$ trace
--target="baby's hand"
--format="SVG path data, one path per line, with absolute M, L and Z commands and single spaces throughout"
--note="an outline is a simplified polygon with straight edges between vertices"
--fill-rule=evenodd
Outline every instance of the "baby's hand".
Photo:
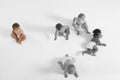
M 69 76 L 66 74 L 64 74 L 64 77 L 67 78 Z
M 77 78 L 78 78 L 78 74 L 76 73 L 73 75 Z
M 105 46 L 107 45 L 103 43 L 102 45 Z
M 54 40 L 58 39 L 56 38 L 55 36 Z
M 17 42 L 20 44 L 21 44 L 21 41 Z
M 21 42 L 19 38 L 18 40 L 15 41 L 20 44 L 21 44 Z

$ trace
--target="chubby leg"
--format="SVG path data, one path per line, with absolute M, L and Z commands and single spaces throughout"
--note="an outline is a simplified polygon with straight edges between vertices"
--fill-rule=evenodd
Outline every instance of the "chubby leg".
M 95 56 L 97 56 L 95 54 L 98 50 L 97 46 L 93 46 L 92 52 L 94 57 Z
M 92 49 L 88 49 L 88 47 L 86 51 L 82 51 L 82 55 L 86 54 L 84 53 L 91 54 L 92 53 Z
M 18 38 L 16 34 L 12 32 L 11 37 L 15 39 L 17 43 L 18 39 Z
M 19 39 L 18 43 L 21 44 L 21 42 L 25 40 L 26 38 L 26 36 L 22 34 L 19 38 Z
M 20 41 L 24 41 L 26 38 L 25 34 L 24 36 L 23 34 L 20 38 Z
M 81 27 L 85 30 L 87 34 L 91 34 L 90 33 L 88 30 L 88 26 L 85 22 Z

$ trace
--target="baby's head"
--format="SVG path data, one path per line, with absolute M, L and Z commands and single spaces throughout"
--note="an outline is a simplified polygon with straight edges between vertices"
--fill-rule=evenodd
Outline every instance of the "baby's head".
M 18 30 L 20 27 L 21 26 L 17 23 L 14 23 L 12 26 L 13 30 Z
M 74 65 L 72 64 L 68 66 L 68 73 L 70 74 L 74 74 L 76 70 Z
M 85 19 L 85 14 L 81 13 L 78 15 L 78 18 Z
M 56 28 L 57 30 L 61 30 L 61 29 L 63 25 L 61 23 L 57 23 L 59 24 L 56 24 Z
M 99 38 L 103 37 L 102 36 L 101 30 L 99 29 L 95 29 L 93 32 L 93 36 Z

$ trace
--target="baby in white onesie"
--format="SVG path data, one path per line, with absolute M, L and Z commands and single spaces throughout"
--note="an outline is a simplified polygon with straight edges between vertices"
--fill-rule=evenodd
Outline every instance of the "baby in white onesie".
M 57 36 L 64 36 L 66 40 L 68 40 L 70 32 L 70 30 L 68 26 L 64 26 L 60 23 L 56 24 L 55 28 L 56 26 L 55 36 L 54 40 L 58 39 L 57 38 Z
M 73 20 L 73 24 L 72 24 L 74 28 L 77 33 L 78 36 L 80 34 L 80 30 L 83 29 L 87 32 L 86 33 L 90 34 L 90 32 L 88 30 L 88 26 L 85 20 L 85 15 L 82 13 L 77 16 L 79 17 L 75 17 Z
M 72 56 L 71 58 L 67 53 L 64 58 L 60 61 L 58 63 L 61 67 L 63 71 L 64 69 L 64 75 L 66 79 L 68 76 L 68 74 L 72 74 L 76 77 L 78 77 L 78 76 L 75 65 L 74 64 L 75 60 Z
M 86 47 L 87 47 L 87 50 L 86 51 L 82 51 L 82 55 L 84 55 L 84 53 L 91 54 L 94 56 L 95 56 L 95 54 L 98 50 L 97 46 L 106 46 L 106 44 L 102 43 L 101 43 L 99 39 L 102 37 L 101 32 L 101 30 L 99 29 L 95 29 L 93 32 L 93 37 Z

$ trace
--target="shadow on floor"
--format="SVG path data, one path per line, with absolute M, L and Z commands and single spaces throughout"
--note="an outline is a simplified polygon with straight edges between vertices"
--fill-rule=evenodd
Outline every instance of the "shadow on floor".
M 81 45 L 83 49 L 86 49 L 87 44 L 91 41 L 92 35 L 91 34 L 87 34 L 85 33 L 87 32 L 83 31 L 82 30 L 81 35 L 85 40 L 82 44 L 83 45 Z
M 55 58 L 57 59 L 53 59 L 50 64 L 43 67 L 40 67 L 40 72 L 46 74 L 56 73 L 59 74 L 63 74 L 63 72 L 59 64 L 58 65 L 58 61 L 62 58 Z
M 55 32 L 55 31 L 54 27 L 50 26 L 37 25 L 25 25 L 25 28 L 23 29 L 30 30 L 32 32 L 38 32 L 42 33 L 47 39 L 51 38 L 49 36 L 50 34 L 54 34 Z M 39 34 L 38 33 L 38 35 L 39 35 Z
M 5 38 L 7 38 L 11 37 L 10 34 L 11 36 L 12 28 L 10 29 L 1 28 L 0 31 L 1 36 Z
M 69 26 L 71 29 L 72 25 L 72 20 L 74 19 L 67 18 L 56 14 L 48 13 L 50 14 L 46 14 L 46 17 L 51 20 L 56 22 L 57 21 L 57 22 L 62 24 L 65 25 Z M 57 24 L 58 23 L 56 23 L 56 24 Z

